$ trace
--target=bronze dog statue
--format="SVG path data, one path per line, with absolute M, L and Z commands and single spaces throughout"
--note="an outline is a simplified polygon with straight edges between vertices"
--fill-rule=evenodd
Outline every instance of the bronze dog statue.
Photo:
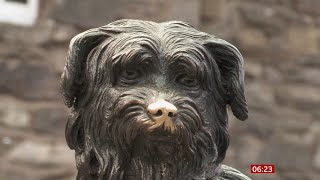
M 243 59 L 239 51 L 231 44 L 214 36 L 197 30 L 187 23 L 176 21 L 157 23 L 148 21 L 130 20 L 119 20 L 104 26 L 86 31 L 74 37 L 71 42 L 66 64 L 62 77 L 61 86 L 65 104 L 72 109 L 66 128 L 66 139 L 70 148 L 75 150 L 78 173 L 77 180 L 146 180 L 237 179 L 250 179 L 231 167 L 221 165 L 230 141 L 227 126 L 227 104 L 231 107 L 233 113 L 239 120 L 246 120 L 248 111 L 244 91 Z

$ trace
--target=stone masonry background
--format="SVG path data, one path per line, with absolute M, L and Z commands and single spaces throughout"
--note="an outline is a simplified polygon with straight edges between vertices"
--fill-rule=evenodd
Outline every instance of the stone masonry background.
M 320 34 L 320 1 L 316 0 L 124 0 L 94 0 L 90 1 L 68 0 L 53 0 L 49 1 L 41 1 L 39 16 L 36 24 L 30 28 L 0 23 L 0 180 L 74 180 L 76 171 L 73 152 L 67 147 L 64 137 L 64 130 L 69 110 L 63 105 L 59 90 L 59 83 L 70 39 L 78 33 L 92 27 L 100 26 L 121 18 L 143 19 L 156 21 L 179 20 L 187 21 L 199 29 L 227 40 L 239 48 L 245 58 L 246 82 L 246 93 L 249 106 L 249 119 L 244 122 L 237 121 L 231 114 L 229 120 L 231 143 L 224 163 L 237 168 L 255 180 L 318 180 L 320 176 Z M 250 164 L 275 164 L 276 174 L 250 174 Z

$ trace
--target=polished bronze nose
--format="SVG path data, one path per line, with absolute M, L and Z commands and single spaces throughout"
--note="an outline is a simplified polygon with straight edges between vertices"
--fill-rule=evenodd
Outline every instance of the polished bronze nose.
M 175 129 L 173 123 L 172 124 L 172 119 L 177 113 L 177 107 L 172 104 L 162 99 L 161 99 L 151 104 L 147 107 L 148 113 L 154 121 L 154 124 L 148 129 L 151 130 L 152 130 L 161 126 L 162 125 L 164 125 L 164 128 L 167 130 L 171 130 L 169 131 L 174 132 Z

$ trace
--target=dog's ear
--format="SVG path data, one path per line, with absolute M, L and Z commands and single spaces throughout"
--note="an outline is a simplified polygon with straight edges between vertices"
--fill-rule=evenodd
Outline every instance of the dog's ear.
M 205 46 L 208 50 L 212 56 L 219 68 L 221 76 L 221 82 L 223 86 L 225 95 L 227 102 L 231 107 L 233 113 L 239 120 L 243 120 L 247 119 L 248 115 L 248 111 L 247 104 L 244 92 L 244 77 L 243 62 L 243 58 L 241 54 L 236 47 L 229 43 L 221 39 L 215 38 L 211 38 L 205 42 Z
M 68 55 L 65 66 L 64 71 L 61 77 L 61 89 L 64 101 L 64 102 L 68 107 L 72 106 L 78 93 L 81 89 L 81 85 L 83 84 L 84 78 L 84 71 L 88 55 L 95 46 L 96 46 L 109 36 L 105 31 L 100 31 L 102 30 L 98 28 L 94 28 L 79 34 L 72 38 L 70 43 Z

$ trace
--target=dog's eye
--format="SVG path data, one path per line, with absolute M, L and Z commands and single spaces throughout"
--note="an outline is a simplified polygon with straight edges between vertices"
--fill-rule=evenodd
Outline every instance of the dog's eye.
M 122 71 L 122 72 L 120 76 L 120 83 L 124 83 L 127 84 L 135 83 L 137 79 L 141 77 L 142 73 L 137 69 L 129 69 Z
M 123 75 L 124 78 L 129 79 L 129 80 L 134 79 L 138 77 L 140 73 L 138 70 L 125 70 L 122 75 Z
M 180 84 L 181 84 L 187 87 L 194 87 L 198 86 L 198 80 L 196 78 L 187 76 L 185 75 L 182 75 L 178 76 L 176 81 Z

